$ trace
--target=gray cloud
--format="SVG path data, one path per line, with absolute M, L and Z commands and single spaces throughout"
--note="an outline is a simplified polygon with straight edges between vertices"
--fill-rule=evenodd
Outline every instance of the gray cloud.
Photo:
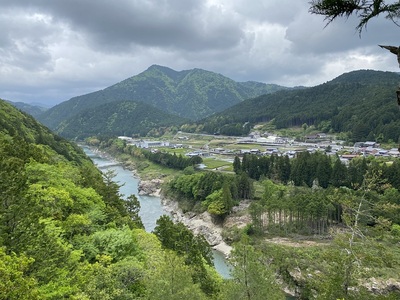
M 66 23 L 72 30 L 83 33 L 94 45 L 99 50 L 106 49 L 117 50 L 128 49 L 132 44 L 146 46 L 163 47 L 192 50 L 205 50 L 211 48 L 224 48 L 233 46 L 239 42 L 242 34 L 241 26 L 233 16 L 215 7 L 208 7 L 204 5 L 204 1 L 194 0 L 176 1 L 164 1 L 150 0 L 146 1 L 132 0 L 123 0 L 115 1 L 99 0 L 95 2 L 86 0 L 53 1 L 33 0 L 30 3 L 30 8 L 47 15 L 51 15 L 55 22 Z M 11 3 L 13 8 L 25 9 L 25 1 L 18 0 Z
M 153 64 L 165 65 L 176 70 L 200 68 L 220 73 L 238 81 L 252 80 L 289 86 L 300 85 L 314 85 L 330 80 L 344 72 L 359 69 L 398 70 L 395 58 L 378 47 L 377 44 L 396 44 L 398 27 L 383 18 L 373 19 L 360 38 L 355 29 L 357 19 L 339 20 L 326 27 L 322 17 L 308 14 L 309 0 L 267 0 L 250 2 L 245 0 L 140 0 L 97 1 L 81 0 L 58 1 L 38 0 L 0 0 L 1 9 L 0 16 L 0 97 L 18 101 L 46 101 L 54 103 L 67 100 L 71 97 L 103 88 L 143 71 Z

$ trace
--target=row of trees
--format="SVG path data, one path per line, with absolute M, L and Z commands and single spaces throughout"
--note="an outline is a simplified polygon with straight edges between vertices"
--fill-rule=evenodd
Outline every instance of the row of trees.
M 184 199 L 191 202 L 193 208 L 198 202 L 211 213 L 216 216 L 224 217 L 229 214 L 232 208 L 239 199 L 248 199 L 252 197 L 254 191 L 252 182 L 248 176 L 244 173 L 240 175 L 229 175 L 216 172 L 199 172 L 191 175 L 184 175 L 177 177 L 169 182 L 167 192 L 172 193 L 173 196 L 179 199 Z
M 199 156 L 184 157 L 180 154 L 181 155 L 176 155 L 176 153 L 172 154 L 166 152 L 162 152 L 158 151 L 154 152 L 147 150 L 140 150 L 145 158 L 153 162 L 170 168 L 182 170 L 190 166 L 194 166 L 202 163 L 203 159 Z
M 400 190 L 400 164 L 399 160 L 394 160 L 390 162 L 380 161 L 378 159 L 361 157 L 352 159 L 347 165 L 336 156 L 332 157 L 320 152 L 311 153 L 307 152 L 301 152 L 294 158 L 290 160 L 287 156 L 260 156 L 248 154 L 244 155 L 242 159 L 235 157 L 233 165 L 236 174 L 245 173 L 251 178 L 258 180 L 261 178 L 266 178 L 286 184 L 290 182 L 297 186 L 306 186 L 311 187 L 315 184 L 326 189 L 328 186 L 339 187 L 345 186 L 353 189 L 359 189 L 363 182 L 366 172 L 374 172 L 379 174 L 380 180 L 387 183 Z
M 261 234 L 267 232 L 286 235 L 290 233 L 315 234 L 326 234 L 332 225 L 338 225 L 343 224 L 343 213 L 347 211 L 359 199 L 365 200 L 362 208 L 369 212 L 367 216 L 363 216 L 359 223 L 368 226 L 375 226 L 383 220 L 388 220 L 388 228 L 390 229 L 392 225 L 400 224 L 400 219 L 398 215 L 400 212 L 400 192 L 396 189 L 389 186 L 379 191 L 374 190 L 373 184 L 368 185 L 368 192 L 365 191 L 366 187 L 364 186 L 359 190 L 354 190 L 344 187 L 323 189 L 319 187 L 310 188 L 306 187 L 297 187 L 275 183 L 270 180 L 263 181 L 264 187 L 264 194 L 260 200 L 252 202 L 250 209 L 250 213 L 252 217 L 252 228 L 254 233 Z M 366 178 L 374 178 L 375 184 L 379 184 L 379 178 L 374 174 L 367 173 Z
M 194 166 L 202 163 L 203 159 L 199 156 L 184 157 L 180 154 L 157 151 L 153 151 L 136 147 L 136 146 L 127 144 L 126 141 L 107 136 L 103 136 L 98 138 L 91 138 L 87 139 L 88 143 L 95 146 L 99 146 L 101 148 L 107 149 L 108 152 L 115 154 L 127 154 L 136 158 L 142 159 L 146 159 L 157 164 L 170 168 L 179 170 L 183 170 L 188 167 Z

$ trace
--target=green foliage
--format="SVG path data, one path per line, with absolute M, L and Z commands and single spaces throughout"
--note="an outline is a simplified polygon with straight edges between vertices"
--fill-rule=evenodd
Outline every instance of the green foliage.
M 165 249 L 172 250 L 184 258 L 185 264 L 191 267 L 192 272 L 192 279 L 194 283 L 199 283 L 202 291 L 208 295 L 216 295 L 218 292 L 218 283 L 207 266 L 212 266 L 212 252 L 206 240 L 201 235 L 196 236 L 181 222 L 174 224 L 170 218 L 164 215 L 157 220 L 157 225 L 154 230 L 155 235 L 156 235 Z
M 41 106 L 29 104 L 22 102 L 13 102 L 5 100 L 7 102 L 14 106 L 20 110 L 34 117 L 36 117 L 40 115 L 48 109 L 46 108 Z
M 178 254 L 186 256 L 186 262 L 189 264 L 201 264 L 203 260 L 210 265 L 212 265 L 212 255 L 208 244 L 202 236 L 196 236 L 182 223 L 173 223 L 169 216 L 163 215 L 157 221 L 157 225 L 154 230 L 154 233 L 158 238 L 164 248 L 176 251 Z
M 400 120 L 394 92 L 397 88 L 399 80 L 399 75 L 395 73 L 365 70 L 346 73 L 331 81 L 315 87 L 283 91 L 265 95 L 244 101 L 220 113 L 207 118 L 201 122 L 206 132 L 211 133 L 219 132 L 221 128 L 241 125 L 241 126 L 274 120 L 274 124 L 277 129 L 306 125 L 336 132 L 351 132 L 350 140 L 355 142 L 370 139 L 374 140 L 379 136 L 384 141 L 397 141 L 400 128 Z M 238 131 L 236 135 L 242 135 L 248 133 Z M 325 125 L 330 121 L 330 127 Z
M 367 27 L 367 23 L 373 18 L 385 13 L 387 19 L 391 20 L 396 26 L 400 11 L 400 3 L 387 3 L 387 1 L 378 0 L 370 1 L 338 0 L 334 1 L 328 0 L 315 0 L 310 2 L 310 11 L 311 13 L 325 16 L 325 19 L 330 23 L 339 17 L 349 18 L 351 15 L 355 15 L 359 19 L 359 23 L 356 28 L 359 30 L 360 34 L 363 29 Z
M 204 239 L 195 236 L 188 230 L 179 229 L 180 245 L 175 251 L 184 257 L 173 260 L 173 269 L 167 267 L 170 258 L 178 254 L 164 254 L 159 242 L 154 235 L 144 232 L 142 223 L 138 214 L 140 206 L 136 197 L 131 195 L 125 201 L 119 193 L 119 185 L 113 181 L 114 173 L 101 174 L 89 159 L 79 149 L 65 141 L 57 138 L 46 129 L 12 107 L 0 101 L 2 117 L 0 123 L 0 299 L 155 299 L 151 296 L 159 294 L 154 289 L 162 285 L 165 274 L 174 269 L 176 278 L 169 286 L 177 285 L 185 295 L 193 295 L 192 299 L 206 299 L 205 293 L 217 295 L 219 283 L 214 272 L 206 266 L 211 260 L 211 252 Z
M 230 260 L 233 267 L 232 275 L 232 279 L 228 281 L 223 291 L 223 295 L 228 299 L 257 299 L 261 300 L 266 299 L 286 299 L 275 277 L 273 269 L 266 258 L 262 253 L 246 242 L 241 242 L 235 246 L 234 251 L 232 252 Z
M 390 164 L 384 163 L 379 163 L 377 159 L 371 159 L 368 161 L 364 158 L 353 158 L 347 166 L 337 157 L 332 158 L 324 153 L 320 152 L 311 153 L 307 152 L 299 152 L 296 157 L 290 160 L 287 156 L 260 156 L 248 154 L 244 155 L 239 170 L 237 166 L 237 173 L 244 175 L 257 180 L 261 178 L 267 178 L 280 183 L 290 183 L 296 186 L 305 186 L 318 188 L 339 187 L 347 187 L 358 191 L 362 186 L 366 175 L 375 173 L 379 174 L 380 182 L 371 188 L 380 193 L 386 192 L 387 188 L 392 187 L 396 189 L 400 189 L 399 171 L 400 159 L 393 159 Z M 391 193 L 394 197 L 398 198 L 395 194 Z M 240 161 L 238 157 L 234 161 Z
M 71 118 L 84 124 L 83 116 L 94 117 L 93 109 L 97 110 L 96 106 L 119 101 L 129 101 L 142 102 L 157 108 L 161 111 L 188 119 L 197 120 L 223 110 L 246 99 L 286 88 L 276 85 L 252 82 L 240 83 L 234 81 L 221 75 L 200 69 L 196 69 L 178 72 L 165 67 L 154 65 L 140 74 L 127 79 L 103 90 L 73 98 L 50 109 L 40 116 L 39 120 L 53 129 L 63 127 L 63 122 L 67 122 L 71 128 L 68 133 L 73 134 Z M 130 111 L 133 105 L 127 102 L 123 102 L 115 108 L 111 103 L 111 113 L 107 113 L 107 122 L 103 123 L 111 129 L 119 123 L 119 118 L 124 115 L 123 111 L 127 106 Z M 154 122 L 150 117 L 145 122 Z M 105 109 L 101 109 L 102 113 L 106 113 Z M 89 119 L 88 123 L 92 125 Z
M 98 106 L 92 108 L 76 115 L 67 120 L 65 120 L 55 129 L 57 133 L 67 138 L 81 140 L 94 135 L 133 136 L 145 136 L 150 135 L 155 136 L 159 136 L 164 134 L 169 126 L 182 124 L 186 121 L 185 119 L 169 114 L 142 102 L 124 101 L 122 102 L 116 102 L 108 103 Z
M 165 152 L 158 152 L 160 151 L 154 152 L 140 149 L 140 154 L 144 156 L 147 159 L 158 164 L 163 165 L 169 168 L 177 169 L 182 170 L 190 166 L 194 166 L 202 163 L 203 159 L 199 156 L 188 157 L 184 157 L 180 154 L 176 156 L 176 153 L 172 154 Z
M 24 255 L 18 256 L 14 253 L 6 254 L 5 248 L 0 248 L 0 299 L 8 299 L 13 300 L 24 299 L 28 300 L 33 299 L 40 299 L 35 278 L 28 275 L 29 265 L 33 262 L 33 258 L 29 258 Z
M 192 280 L 193 272 L 191 268 L 183 263 L 184 262 L 183 258 L 178 256 L 174 253 L 166 250 L 161 264 L 151 271 L 148 277 L 148 286 L 146 299 L 169 299 L 173 300 L 186 299 L 194 299 L 198 300 L 207 299 L 206 295 L 201 290 L 199 284 L 194 284 Z
M 205 201 L 201 204 L 206 207 L 208 212 L 213 215 L 218 216 L 222 216 L 226 215 L 230 213 L 234 203 L 231 192 L 226 181 L 223 185 L 222 189 L 215 191 L 206 197 Z
M 197 203 L 201 203 L 201 206 L 214 216 L 223 218 L 227 216 L 239 199 L 247 199 L 251 198 L 254 192 L 253 183 L 245 173 L 238 175 L 231 175 L 215 172 L 202 172 L 194 174 L 178 176 L 169 182 L 168 187 L 168 192 L 174 197 L 179 199 L 188 200 L 194 207 Z

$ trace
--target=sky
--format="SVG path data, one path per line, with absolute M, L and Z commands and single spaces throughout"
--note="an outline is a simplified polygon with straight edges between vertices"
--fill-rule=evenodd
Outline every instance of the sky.
M 81 0 L 0 0 L 0 98 L 15 101 L 53 105 L 76 96 L 99 90 L 138 74 L 155 64 L 168 67 L 177 71 L 198 68 L 218 73 L 237 81 L 255 81 L 290 86 L 315 86 L 331 80 L 344 73 L 355 70 L 366 69 L 398 72 L 399 67 L 395 56 L 377 45 L 398 45 L 400 28 L 382 16 L 372 19 L 360 36 L 356 28 L 357 18 L 338 19 L 325 28 L 324 16 L 309 14 L 309 0 Z

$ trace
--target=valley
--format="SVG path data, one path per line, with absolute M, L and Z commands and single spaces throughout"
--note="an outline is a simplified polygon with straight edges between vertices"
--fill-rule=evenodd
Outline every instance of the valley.
M 348 0 L 174 1 L 137 0 L 133 1 L 33 1 L 2 1 L 0 51 L 0 300 L 243 300 L 399 300 L 400 295 L 400 48 L 397 41 L 400 19 L 400 1 L 372 0 Z
M 152 248 L 160 259 L 155 270 L 171 272 L 165 264 L 171 259 L 182 260 L 176 265 L 182 268 L 182 274 L 192 274 L 186 287 L 198 286 L 192 291 L 211 298 L 229 295 L 231 286 L 237 287 L 246 269 L 271 279 L 261 282 L 260 289 L 268 287 L 280 299 L 284 290 L 299 298 L 306 298 L 312 295 L 333 295 L 367 299 L 396 297 L 400 288 L 398 277 L 400 254 L 397 247 L 399 227 L 400 197 L 398 134 L 398 110 L 394 111 L 390 91 L 398 80 L 398 74 L 362 70 L 343 75 L 325 84 L 313 88 L 282 89 L 248 99 L 243 99 L 227 108 L 211 109 L 204 118 L 186 115 L 184 119 L 164 107 L 168 101 L 154 105 L 134 100 L 116 101 L 109 93 L 143 79 L 143 74 L 96 93 L 74 98 L 37 116 L 61 136 L 52 136 L 31 119 L 14 122 L 24 117 L 6 106 L 2 130 L 5 141 L 22 136 L 37 149 L 29 154 L 35 160 L 57 165 L 57 154 L 72 162 L 84 160 L 63 137 L 78 142 L 84 142 L 115 157 L 124 167 L 135 172 L 141 179 L 138 194 L 159 194 L 174 220 L 164 216 L 159 217 L 152 233 L 145 234 L 140 216 L 140 202 L 134 194 L 126 197 L 118 193 L 118 184 L 113 182 L 113 173 L 103 172 L 101 184 L 98 177 L 84 168 L 80 170 L 87 186 L 95 182 L 97 191 L 106 202 L 95 209 L 105 206 L 107 221 L 93 215 L 84 207 L 77 209 L 78 216 L 56 212 L 55 216 L 45 215 L 50 223 L 43 230 L 58 226 L 68 234 L 58 236 L 71 247 L 84 247 L 82 262 L 92 264 L 102 263 L 109 273 L 126 259 L 137 259 L 131 244 L 121 256 L 110 248 L 103 248 L 104 241 L 92 246 L 101 236 L 129 234 L 148 242 L 140 245 L 139 255 L 143 255 L 143 249 Z M 146 77 L 171 80 L 197 78 L 199 84 L 219 78 L 219 89 L 225 89 L 223 82 L 232 82 L 201 70 L 176 73 L 154 65 L 145 72 Z M 230 279 L 219 280 L 212 266 L 210 245 L 227 255 L 233 266 Z M 153 280 L 140 280 L 146 289 L 135 287 L 129 294 L 160 293 L 153 286 Z M 147 261 L 143 259 L 138 266 L 139 276 L 159 276 L 157 280 L 165 279 L 165 274 L 151 274 L 144 270 Z M 38 280 L 36 291 L 47 296 L 48 277 Z M 78 230 L 74 223 L 85 224 L 87 217 L 95 225 L 86 231 Z M 101 287 L 84 290 L 80 281 L 77 289 L 102 293 Z M 40 152 L 49 147 L 53 150 L 45 160 Z M 64 189 L 58 186 L 44 191 L 46 195 Z M 115 281 L 110 288 L 128 289 Z M 249 264 L 237 264 L 241 259 L 250 256 Z M 29 191 L 26 197 L 33 199 L 35 192 Z M 37 214 L 38 225 L 46 221 Z M 8 113 L 19 115 L 14 119 L 8 119 Z M 365 105 L 370 105 L 368 114 L 363 113 Z M 3 153 L 16 156 L 4 147 Z M 213 91 L 210 87 L 203 86 L 200 90 Z M 58 197 L 49 196 L 50 201 L 58 201 Z M 187 110 L 195 111 L 193 102 Z M 102 280 L 92 273 L 93 280 Z M 26 182 L 28 189 L 36 186 Z M 209 102 L 213 98 L 201 98 Z M 98 105 L 89 104 L 98 100 Z

